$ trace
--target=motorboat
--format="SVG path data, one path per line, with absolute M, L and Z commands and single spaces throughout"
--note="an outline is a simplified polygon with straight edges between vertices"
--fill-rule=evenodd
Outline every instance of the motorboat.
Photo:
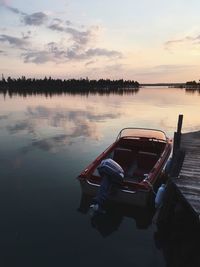
M 102 181 L 102 177 L 97 169 L 105 159 L 111 159 L 119 165 L 123 169 L 124 175 L 123 180 L 115 186 L 112 187 L 109 194 L 109 199 L 117 202 L 142 206 L 146 206 L 153 196 L 162 182 L 163 175 L 171 153 L 172 147 L 172 140 L 166 136 L 166 134 L 162 130 L 143 128 L 134 128 L 123 128 L 119 133 L 115 141 L 81 172 L 78 178 L 82 187 L 82 191 L 92 196 L 96 195 L 100 186 Z

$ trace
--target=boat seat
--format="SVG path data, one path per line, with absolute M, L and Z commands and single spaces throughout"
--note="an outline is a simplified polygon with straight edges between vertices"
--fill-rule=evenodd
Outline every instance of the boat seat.
M 139 151 L 137 155 L 137 162 L 138 168 L 148 173 L 153 168 L 156 163 L 158 159 L 158 155 L 155 153 L 143 151 Z
M 114 150 L 113 160 L 117 162 L 123 169 L 126 174 L 126 170 L 127 171 L 129 167 L 135 159 L 136 157 L 135 158 L 135 154 L 132 149 L 122 148 L 119 147 Z

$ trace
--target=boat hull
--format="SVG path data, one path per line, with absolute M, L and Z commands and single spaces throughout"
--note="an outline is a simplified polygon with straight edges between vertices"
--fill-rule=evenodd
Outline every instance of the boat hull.
M 140 190 L 134 191 L 117 188 L 116 188 L 109 194 L 108 199 L 115 202 L 126 204 L 139 206 L 144 207 L 150 204 L 151 200 L 153 196 L 153 192 L 150 190 Z M 97 193 L 100 186 L 99 184 L 92 183 L 86 179 L 82 180 L 80 180 L 81 188 L 83 192 L 84 193 L 92 196 L 96 196 Z

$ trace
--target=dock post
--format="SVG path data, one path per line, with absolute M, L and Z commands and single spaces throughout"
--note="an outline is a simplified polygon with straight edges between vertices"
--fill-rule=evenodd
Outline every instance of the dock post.
M 177 132 L 174 132 L 174 136 L 173 151 L 173 159 L 175 155 L 180 148 L 181 140 L 181 133 L 183 120 L 183 116 L 184 115 L 180 114 L 178 120 L 177 128 Z
M 181 139 L 181 134 L 183 119 L 183 114 L 180 114 L 178 119 L 177 132 L 177 143 L 178 149 L 180 149 Z
M 178 119 L 177 130 L 178 131 L 174 132 L 173 152 L 172 157 L 172 164 L 170 174 L 171 177 L 177 177 L 181 168 L 184 158 L 185 153 L 181 148 L 181 132 L 183 120 L 183 116 L 184 115 L 180 114 Z

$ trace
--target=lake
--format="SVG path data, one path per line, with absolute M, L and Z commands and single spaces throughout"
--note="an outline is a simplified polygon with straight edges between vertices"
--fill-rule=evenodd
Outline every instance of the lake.
M 145 87 L 134 93 L 121 95 L 114 94 L 104 95 L 72 95 L 68 94 L 48 96 L 42 95 L 12 96 L 0 94 L 0 223 L 0 235 L 1 253 L 0 262 L 2 266 L 112 266 L 179 266 L 166 264 L 175 261 L 183 256 L 177 247 L 175 256 L 169 248 L 169 241 L 163 245 L 159 245 L 156 225 L 151 223 L 153 215 L 151 211 L 135 208 L 131 210 L 115 205 L 111 206 L 106 215 L 94 221 L 88 213 L 88 201 L 87 196 L 82 195 L 79 183 L 76 178 L 83 169 L 109 145 L 114 141 L 120 129 L 127 126 L 156 128 L 164 130 L 168 136 L 173 137 L 173 132 L 176 131 L 178 114 L 184 114 L 183 132 L 200 130 L 200 95 L 198 91 L 186 91 L 182 89 L 159 87 Z

